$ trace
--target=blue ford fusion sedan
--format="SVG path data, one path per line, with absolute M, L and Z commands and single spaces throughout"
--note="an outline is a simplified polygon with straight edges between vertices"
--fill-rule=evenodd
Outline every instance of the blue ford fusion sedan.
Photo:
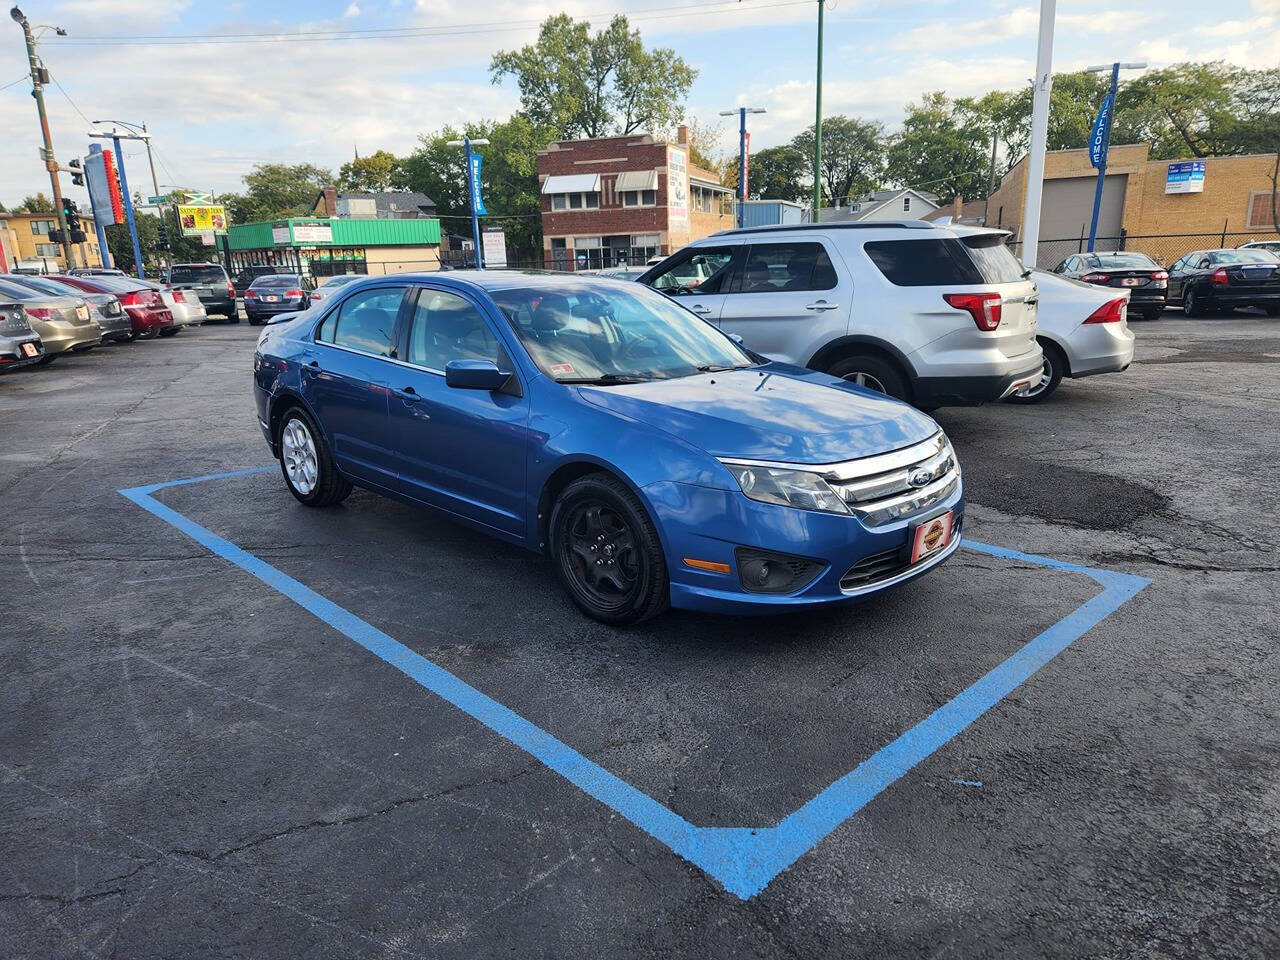
M 372 278 L 348 284 L 327 306 L 267 327 L 255 353 L 255 397 L 260 425 L 293 496 L 308 507 L 340 503 L 356 485 L 442 514 L 490 534 L 547 554 L 569 596 L 588 615 L 609 624 L 634 624 L 672 607 L 729 613 L 777 611 L 849 601 L 902 583 L 937 566 L 958 548 L 963 516 L 961 473 L 950 443 L 934 420 L 907 405 L 815 371 L 767 361 L 684 308 L 643 286 L 600 278 L 509 272 L 452 272 Z

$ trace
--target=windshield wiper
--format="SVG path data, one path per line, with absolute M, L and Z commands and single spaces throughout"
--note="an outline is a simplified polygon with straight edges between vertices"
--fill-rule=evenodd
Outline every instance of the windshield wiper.
M 710 373 L 749 368 L 753 364 L 731 365 L 725 365 L 708 364 L 695 367 L 696 371 L 700 373 Z
M 630 384 L 648 382 L 656 378 L 624 375 L 610 373 L 595 377 L 573 378 L 560 378 L 555 381 L 561 384 L 607 385 L 622 384 Z

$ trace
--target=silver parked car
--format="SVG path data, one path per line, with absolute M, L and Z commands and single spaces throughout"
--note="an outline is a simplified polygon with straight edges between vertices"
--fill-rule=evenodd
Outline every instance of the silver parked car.
M 1008 398 L 1009 402 L 1038 403 L 1055 392 L 1063 378 L 1079 378 L 1125 370 L 1133 361 L 1136 337 L 1127 322 L 1130 291 L 1098 286 L 1038 269 L 1031 272 L 1040 292 L 1038 338 L 1045 356 L 1041 376 L 1031 385 Z
M 87 302 L 103 334 L 103 341 L 127 342 L 133 339 L 130 320 L 123 308 L 118 297 L 108 293 L 81 292 L 74 294 Z M 69 292 L 67 286 L 44 277 L 12 275 L 6 278 L 12 281 L 53 296 L 66 296 Z
M 0 278 L 0 299 L 21 301 L 28 322 L 41 339 L 45 352 L 39 363 L 49 363 L 65 352 L 89 350 L 102 342 L 102 332 L 84 299 L 72 295 L 55 296 L 35 291 L 11 280 Z
M 179 290 L 149 282 L 148 286 L 159 294 L 173 315 L 173 326 L 160 330 L 160 336 L 172 336 L 187 326 L 202 325 L 207 319 L 206 308 L 194 292 L 187 290 Z
M 787 225 L 726 231 L 698 240 L 647 271 L 638 281 L 662 291 L 763 356 L 826 372 L 927 408 L 1000 400 L 1030 385 L 1041 373 L 1044 358 L 1036 338 L 1037 297 L 1035 284 L 1006 246 L 1007 232 L 965 226 L 898 221 Z
M 39 362 L 44 356 L 43 346 L 39 336 L 28 323 L 22 301 L 7 301 L 0 294 L 0 372 Z

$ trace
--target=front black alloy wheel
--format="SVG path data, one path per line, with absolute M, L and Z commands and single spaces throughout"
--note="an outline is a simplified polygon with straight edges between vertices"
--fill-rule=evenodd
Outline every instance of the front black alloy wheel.
M 630 625 L 649 619 L 666 609 L 669 603 L 669 585 L 663 552 L 655 529 L 642 504 L 622 482 L 608 474 L 591 474 L 568 485 L 556 502 L 550 519 L 551 551 L 559 579 L 576 605 L 592 618 L 609 625 Z
M 1199 297 L 1191 286 L 1187 286 L 1184 290 L 1183 297 L 1183 305 L 1184 315 L 1188 317 L 1198 317 L 1206 315 L 1206 310 Z

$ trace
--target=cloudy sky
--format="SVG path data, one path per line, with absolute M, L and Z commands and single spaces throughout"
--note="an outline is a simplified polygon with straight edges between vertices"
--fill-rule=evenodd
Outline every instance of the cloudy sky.
M 547 14 L 567 12 L 602 26 L 614 12 L 625 12 L 650 45 L 672 46 L 700 71 L 688 103 L 692 115 L 715 124 L 717 111 L 742 104 L 766 107 L 768 114 L 752 118 L 754 147 L 782 142 L 813 121 L 816 6 L 811 0 L 492 0 L 275 0 L 271 3 L 209 0 L 21 0 L 30 22 L 64 27 L 68 38 L 44 35 L 39 52 L 59 85 L 46 90 L 56 153 L 62 161 L 86 152 L 88 121 L 107 118 L 147 122 L 156 145 L 160 183 L 217 191 L 241 189 L 240 176 L 257 161 L 314 162 L 334 169 L 358 150 L 410 151 L 418 133 L 452 122 L 509 115 L 518 102 L 513 85 L 491 86 L 487 68 L 492 52 L 528 43 Z M 823 112 L 856 114 L 896 124 L 905 104 L 934 88 L 958 95 L 1021 86 L 1033 72 L 1038 7 L 1013 0 L 828 0 Z M 1223 59 L 1249 67 L 1280 66 L 1280 0 L 1223 0 L 1209 8 L 1197 0 L 1063 0 L 1058 6 L 1054 67 L 1062 71 L 1101 61 L 1147 59 L 1154 67 L 1182 60 Z M 39 127 L 25 74 L 21 32 L 6 19 L 0 31 L 0 200 L 9 205 L 49 184 L 38 157 Z M 141 146 L 126 152 L 131 188 L 150 188 Z M 733 133 L 726 123 L 722 141 L 729 148 Z

